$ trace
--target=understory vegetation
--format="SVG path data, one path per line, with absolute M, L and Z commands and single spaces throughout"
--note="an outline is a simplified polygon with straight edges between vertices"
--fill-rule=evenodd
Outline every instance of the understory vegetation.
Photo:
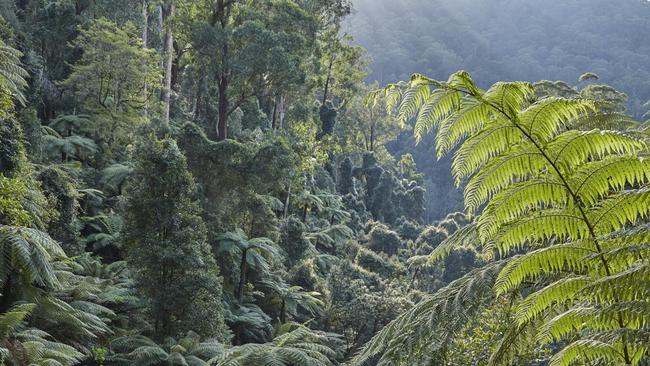
M 345 0 L 94 0 L 23 0 L 0 3 L 0 366 L 142 365 L 288 366 L 355 365 L 648 365 L 650 361 L 649 127 L 626 113 L 627 95 L 613 87 L 593 83 L 599 76 L 589 72 L 580 77 L 587 86 L 576 89 L 563 82 L 498 82 L 484 91 L 462 70 L 441 82 L 416 73 L 410 80 L 384 86 L 366 83 L 369 59 L 341 28 L 353 5 Z M 406 135 L 433 145 L 439 158 L 450 155 L 452 170 L 446 173 L 462 191 L 464 210 L 429 214 L 426 176 L 404 141 Z

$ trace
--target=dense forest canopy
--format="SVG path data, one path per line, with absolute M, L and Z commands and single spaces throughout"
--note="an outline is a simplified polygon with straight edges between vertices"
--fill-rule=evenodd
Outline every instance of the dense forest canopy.
M 646 2 L 575 1 L 542 5 L 519 1 L 379 2 L 332 0 L 5 0 L 0 1 L 0 366 L 172 366 L 185 366 L 584 365 L 650 365 L 650 123 L 648 119 L 648 8 Z

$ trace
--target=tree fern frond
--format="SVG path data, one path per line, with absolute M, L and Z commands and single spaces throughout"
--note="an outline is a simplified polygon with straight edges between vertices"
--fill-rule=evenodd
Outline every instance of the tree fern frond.
M 593 280 L 587 276 L 578 276 L 576 277 L 569 277 L 563 278 L 531 294 L 517 306 L 516 315 L 516 321 L 521 326 L 534 319 L 551 307 L 556 306 L 562 306 L 575 299 L 580 297 L 580 291 Z
M 431 265 L 440 260 L 443 259 L 456 249 L 461 247 L 476 246 L 480 244 L 480 241 L 476 224 L 471 223 L 456 231 L 447 238 L 432 251 L 429 256 L 428 265 Z
M 436 149 L 439 159 L 456 146 L 464 138 L 468 137 L 482 129 L 492 118 L 489 113 L 491 110 L 488 105 L 478 102 L 466 101 L 461 110 L 457 112 L 455 116 L 447 121 L 441 128 L 436 140 Z
M 534 95 L 535 91 L 532 84 L 525 82 L 498 82 L 488 89 L 481 98 L 492 105 L 498 108 L 499 113 L 503 113 L 509 117 L 515 117 L 527 105 Z
M 603 277 L 586 286 L 583 291 L 584 296 L 588 296 L 595 302 L 606 304 L 619 301 L 628 301 L 641 300 L 650 298 L 650 287 L 646 285 L 650 282 L 650 265 L 647 263 L 632 267 L 624 271 Z
M 550 366 L 570 366 L 574 364 L 588 364 L 593 361 L 597 361 L 601 364 L 618 365 L 626 364 L 624 357 L 619 348 L 607 343 L 590 339 L 582 339 L 572 343 L 553 356 L 550 361 Z
M 507 187 L 530 176 L 539 172 L 545 167 L 547 163 L 543 155 L 531 148 L 513 152 L 509 154 L 505 154 L 489 164 L 470 179 L 464 191 L 466 208 L 471 213 L 473 213 L 492 196 Z
M 398 118 L 404 125 L 411 118 L 415 116 L 417 112 L 425 101 L 429 98 L 429 92 L 430 90 L 428 84 L 424 83 L 416 83 L 412 82 L 408 89 L 405 90 L 402 96 L 400 104 L 398 108 Z
M 519 114 L 518 119 L 521 126 L 526 132 L 538 142 L 544 143 L 554 138 L 559 131 L 570 123 L 569 122 L 596 110 L 593 102 L 588 100 L 574 99 L 568 99 L 553 97 L 548 97 L 530 106 Z
M 502 225 L 519 218 L 530 211 L 549 207 L 571 205 L 572 201 L 570 196 L 562 182 L 551 176 L 549 177 L 531 179 L 514 185 L 507 190 L 497 194 L 487 203 L 482 215 L 480 215 L 477 222 L 482 240 L 485 241 L 495 236 Z
M 505 226 L 496 234 L 495 239 L 498 251 L 502 255 L 506 255 L 513 249 L 520 249 L 527 243 L 554 239 L 565 240 L 570 238 L 574 240 L 578 240 L 588 238 L 590 234 L 588 226 L 578 212 L 574 209 L 548 209 L 525 216 L 522 219 Z
M 27 80 L 28 74 L 22 67 L 20 59 L 23 54 L 19 51 L 7 45 L 0 39 L 0 87 L 6 88 L 18 102 L 24 105 L 26 101 L 23 91 L 27 86 Z
M 441 124 L 444 119 L 457 112 L 461 105 L 462 96 L 459 92 L 446 90 L 437 90 L 431 94 L 424 107 L 420 111 L 414 127 L 414 135 L 418 143 L 423 137 Z
M 591 265 L 585 259 L 595 252 L 590 248 L 592 244 L 588 242 L 583 242 L 555 245 L 530 252 L 513 259 L 507 264 L 499 275 L 496 282 L 495 289 L 498 295 L 516 288 L 525 280 L 534 280 L 544 275 L 565 271 L 581 273 Z
M 496 276 L 506 262 L 502 261 L 494 261 L 482 268 L 474 270 L 422 301 L 387 325 L 368 342 L 360 353 L 351 361 L 351 365 L 362 365 L 370 359 L 379 359 L 378 365 L 386 365 L 409 362 L 408 357 L 417 356 L 421 352 L 428 352 L 432 356 L 443 351 L 456 332 L 463 328 L 466 323 L 466 317 L 470 316 L 492 299 L 491 292 Z
M 635 186 L 647 183 L 650 179 L 650 161 L 646 159 L 629 156 L 611 156 L 601 160 L 588 163 L 577 169 L 575 173 L 571 176 L 569 183 L 576 195 L 586 204 L 590 206 L 594 205 L 598 200 L 608 196 L 611 190 L 618 191 L 623 189 L 627 186 Z
M 650 213 L 650 187 L 638 190 L 629 190 L 616 194 L 600 203 L 598 208 L 589 215 L 593 223 L 594 229 L 598 234 L 603 234 L 619 230 L 629 225 L 635 224 L 637 220 L 647 218 Z
M 479 132 L 465 141 L 455 154 L 452 164 L 452 172 L 456 180 L 456 184 L 458 187 L 463 179 L 470 176 L 487 163 L 500 154 L 510 149 L 512 145 L 521 141 L 524 137 L 516 126 L 505 123 L 501 120 L 497 119 L 496 121 L 487 125 Z
M 582 165 L 583 163 L 597 159 L 601 159 L 605 156 L 615 154 L 629 156 L 635 156 L 640 151 L 645 148 L 645 144 L 641 141 L 637 139 L 619 132 L 611 131 L 591 130 L 593 131 L 568 131 L 563 133 L 550 143 L 548 144 L 547 149 L 552 160 L 566 171 L 570 171 L 573 167 Z

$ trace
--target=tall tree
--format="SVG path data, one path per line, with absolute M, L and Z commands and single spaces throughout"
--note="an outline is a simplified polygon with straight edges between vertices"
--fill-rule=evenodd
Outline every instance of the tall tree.
M 138 160 L 128 192 L 128 201 L 126 205 L 124 239 L 128 261 L 135 275 L 137 286 L 148 299 L 157 337 L 173 336 L 182 331 L 194 330 L 208 336 L 223 336 L 223 318 L 221 300 L 221 278 L 206 241 L 206 230 L 201 218 L 198 204 L 194 201 L 195 185 L 187 167 L 185 158 L 172 139 L 144 142 L 137 149 Z
M 212 1 L 204 0 L 187 4 L 178 11 L 183 13 L 183 20 L 196 56 L 201 62 L 204 72 L 216 86 L 216 114 L 212 119 L 208 134 L 212 138 L 223 140 L 228 137 L 228 122 L 232 114 L 251 98 L 266 95 L 275 101 L 292 85 L 302 83 L 305 78 L 302 62 L 307 59 L 316 29 L 313 18 L 293 0 L 248 2 L 237 0 L 222 0 Z
M 165 130 L 169 129 L 170 115 L 170 109 L 172 85 L 172 68 L 174 57 L 174 38 L 172 21 L 176 12 L 176 7 L 175 0 L 168 0 L 161 6 L 163 7 L 161 11 L 163 24 L 165 29 L 163 45 L 163 56 L 164 60 L 163 75 L 163 84 L 161 92 L 161 99 L 163 103 L 163 107 L 161 124 L 161 128 Z

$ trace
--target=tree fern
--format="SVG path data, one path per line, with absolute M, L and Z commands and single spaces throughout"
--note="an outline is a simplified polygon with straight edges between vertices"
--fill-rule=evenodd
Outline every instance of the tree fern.
M 295 324 L 288 324 L 292 329 L 281 329 L 287 332 L 277 335 L 272 342 L 263 344 L 247 344 L 240 346 L 235 346 L 226 350 L 223 354 L 210 360 L 208 364 L 219 366 L 246 366 L 267 365 L 290 366 L 296 365 L 315 366 L 326 366 L 333 365 L 337 354 L 332 348 L 334 343 L 338 341 L 336 337 L 330 334 L 313 331 L 303 325 Z
M 20 60 L 22 56 L 21 52 L 7 45 L 0 38 L 0 88 L 2 92 L 6 91 L 23 105 L 26 101 L 23 92 L 27 85 L 26 79 L 29 75 L 22 67 Z
M 458 235 L 453 235 L 432 253 L 432 260 L 438 259 L 468 240 L 476 241 L 475 246 L 481 246 L 486 258 L 501 257 L 503 265 L 494 281 L 494 294 L 503 295 L 524 290 L 529 294 L 516 304 L 513 329 L 530 329 L 544 339 L 560 337 L 573 340 L 552 358 L 551 365 L 587 364 L 638 364 L 647 354 L 650 343 L 638 342 L 638 332 L 648 330 L 647 317 L 643 313 L 650 302 L 650 265 L 647 254 L 647 219 L 650 212 L 650 166 L 645 158 L 648 154 L 647 139 L 635 132 L 621 132 L 630 120 L 618 114 L 599 112 L 600 103 L 591 100 L 550 97 L 537 99 L 532 84 L 519 82 L 497 83 L 485 91 L 475 86 L 467 72 L 458 72 L 442 83 L 416 74 L 409 85 L 390 85 L 384 92 L 398 88 L 410 99 L 399 104 L 398 114 L 405 118 L 420 114 L 435 117 L 415 119 L 416 140 L 422 139 L 421 133 L 435 129 L 439 156 L 457 148 L 451 169 L 458 185 L 465 183 L 465 204 L 469 213 L 479 217 Z M 369 344 L 358 360 L 383 352 L 380 363 L 399 360 L 405 349 L 415 352 L 435 344 L 433 330 L 448 327 L 453 333 L 453 319 L 429 320 L 426 326 L 398 319 Z M 500 363 L 508 345 L 503 343 L 491 363 Z M 436 98 L 425 104 L 423 89 Z M 458 95 L 453 102 L 443 101 L 443 96 Z M 621 127 L 609 131 L 614 121 L 622 121 Z M 462 289 L 456 289 L 456 296 L 463 296 Z

